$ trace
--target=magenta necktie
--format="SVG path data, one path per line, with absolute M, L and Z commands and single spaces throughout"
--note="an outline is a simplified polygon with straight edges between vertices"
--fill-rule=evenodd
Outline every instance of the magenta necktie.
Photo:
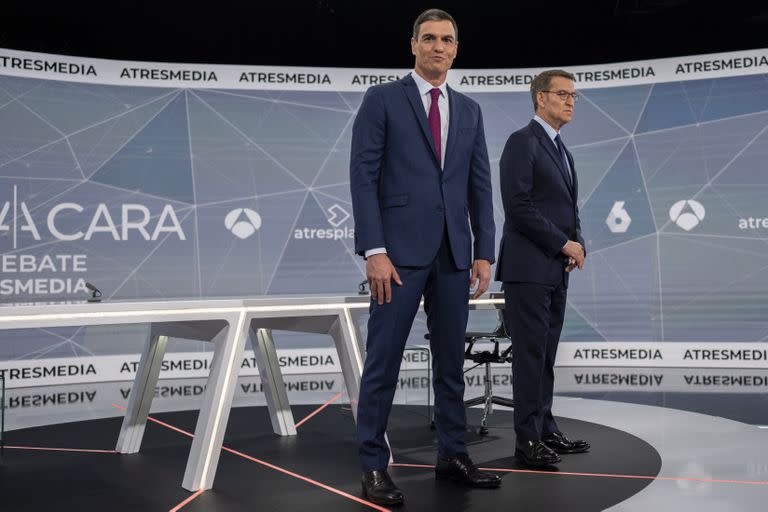
M 439 88 L 434 88 L 430 90 L 431 99 L 431 103 L 428 116 L 428 122 L 430 130 L 432 134 L 436 149 L 438 162 L 441 163 L 441 123 L 438 102 L 441 92 Z

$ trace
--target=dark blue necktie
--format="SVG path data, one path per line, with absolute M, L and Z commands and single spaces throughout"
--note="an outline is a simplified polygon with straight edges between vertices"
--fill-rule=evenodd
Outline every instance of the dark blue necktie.
M 567 156 L 564 145 L 558 133 L 554 139 L 558 148 L 566 179 L 568 185 L 572 187 L 572 182 Z

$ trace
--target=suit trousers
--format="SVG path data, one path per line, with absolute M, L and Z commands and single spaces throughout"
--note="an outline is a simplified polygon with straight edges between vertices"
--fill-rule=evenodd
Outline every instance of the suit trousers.
M 559 430 L 552 413 L 554 378 L 554 367 L 559 340 L 564 320 L 567 290 L 563 282 L 557 285 L 519 282 L 504 282 L 506 327 L 512 339 L 512 377 L 515 406 L 514 411 L 514 425 L 518 442 L 535 441 Z
M 459 453 L 466 453 L 465 439 L 466 417 L 463 400 L 464 392 L 464 336 L 468 318 L 469 270 L 458 270 L 452 257 L 447 234 L 445 232 L 439 251 L 432 263 L 425 267 L 395 267 L 404 285 L 392 284 L 392 301 L 381 305 L 371 300 L 365 361 L 357 410 L 357 432 L 359 453 L 363 471 L 384 470 L 389 463 L 390 451 L 384 438 L 396 388 L 404 348 L 423 294 L 433 360 L 433 385 L 435 396 L 435 419 L 438 441 L 438 454 L 443 457 L 452 457 Z

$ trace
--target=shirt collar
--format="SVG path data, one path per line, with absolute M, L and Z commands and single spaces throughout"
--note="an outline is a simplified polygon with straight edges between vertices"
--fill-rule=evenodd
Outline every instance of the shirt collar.
M 554 128 L 536 114 L 533 119 L 537 121 L 545 130 L 549 136 L 554 143 L 555 138 L 560 132 L 554 129 Z
M 419 75 L 414 69 L 411 74 L 418 88 L 420 96 L 423 96 L 433 89 L 435 87 Z M 442 96 L 447 98 L 447 83 L 444 81 L 439 87 Z

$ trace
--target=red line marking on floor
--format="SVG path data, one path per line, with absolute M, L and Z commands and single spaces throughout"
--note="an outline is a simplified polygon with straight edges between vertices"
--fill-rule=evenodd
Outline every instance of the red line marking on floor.
M 191 495 L 183 501 L 170 510 L 169 512 L 176 512 L 195 499 L 205 491 L 202 489 L 197 491 Z
M 755 481 L 714 479 L 687 477 L 670 477 L 658 476 L 636 475 L 610 474 L 554 471 L 528 470 L 501 468 L 478 468 L 485 471 L 537 474 L 572 476 L 600 477 L 607 478 L 642 479 L 654 480 L 677 481 L 688 481 L 708 483 L 722 483 L 752 485 L 768 485 L 768 481 Z M 434 465 L 393 463 L 389 466 L 396 467 L 400 467 L 423 468 L 434 469 Z
M 176 427 L 156 419 L 149 416 L 148 415 L 147 419 L 158 424 L 192 438 L 195 436 L 191 433 Z M 124 407 L 120 406 L 116 404 L 112 404 L 112 406 L 122 410 L 128 410 Z
M 223 446 L 222 449 L 229 452 L 265 466 L 288 475 L 320 487 L 329 491 L 380 511 L 383 512 L 390 512 L 389 509 L 384 508 L 369 502 L 340 490 L 319 482 L 263 461 Z
M 47 447 L 13 446 L 15 445 L 5 445 L 4 448 L 9 449 L 27 450 L 40 451 L 49 451 L 72 452 L 97 453 L 111 454 L 115 454 L 119 453 L 115 450 L 84 449 L 67 448 Z
M 340 392 L 334 396 L 328 401 L 294 425 L 296 429 L 297 428 L 321 411 L 329 405 L 343 396 L 343 392 Z
M 390 510 L 374 504 L 340 490 L 290 471 L 232 449 L 222 445 L 222 450 L 226 451 L 269 468 L 306 482 L 324 489 L 372 508 L 381 512 L 391 512 Z M 193 434 L 148 416 L 147 419 L 175 431 L 190 437 L 194 437 Z M 120 409 L 126 409 L 115 404 L 111 404 Z

